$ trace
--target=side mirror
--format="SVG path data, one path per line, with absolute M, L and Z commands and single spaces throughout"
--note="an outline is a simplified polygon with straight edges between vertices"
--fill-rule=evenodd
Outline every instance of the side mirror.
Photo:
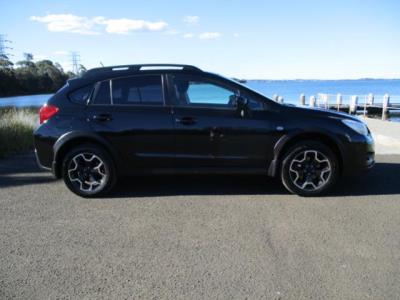
M 241 96 L 237 95 L 233 95 L 230 97 L 234 97 L 234 99 L 232 99 L 237 112 L 239 116 L 243 118 L 249 114 L 249 110 L 248 101 L 247 99 Z

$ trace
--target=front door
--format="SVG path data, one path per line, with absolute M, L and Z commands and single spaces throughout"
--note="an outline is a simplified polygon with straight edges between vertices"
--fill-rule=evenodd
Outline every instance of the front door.
M 249 113 L 245 115 L 241 115 L 236 108 L 234 95 L 241 92 L 236 86 L 227 82 L 196 75 L 172 74 L 169 80 L 175 104 L 174 111 L 176 150 L 175 166 L 186 168 L 196 167 L 217 168 L 266 168 L 272 154 L 273 123 L 269 118 L 269 113 L 263 109 L 262 103 L 254 102 Z

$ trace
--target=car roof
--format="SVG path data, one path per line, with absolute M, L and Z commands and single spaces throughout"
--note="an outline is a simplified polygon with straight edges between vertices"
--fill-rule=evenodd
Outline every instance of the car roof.
M 197 67 L 191 65 L 179 64 L 144 64 L 124 65 L 120 65 L 105 67 L 91 69 L 86 72 L 81 78 L 105 77 L 116 77 L 135 74 L 142 73 L 146 71 L 169 71 L 171 70 L 185 72 L 191 72 L 202 73 L 202 70 Z
M 180 64 L 170 64 L 163 63 L 159 64 L 143 64 L 121 65 L 110 66 L 90 69 L 82 75 L 68 80 L 69 85 L 74 88 L 84 85 L 93 83 L 99 81 L 120 77 L 143 74 L 158 74 L 161 72 L 175 72 L 197 74 L 202 74 L 206 73 L 199 68 L 192 65 Z

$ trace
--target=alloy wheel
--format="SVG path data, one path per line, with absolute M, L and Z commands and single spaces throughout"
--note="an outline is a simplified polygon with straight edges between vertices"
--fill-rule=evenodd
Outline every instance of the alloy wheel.
M 289 174 L 291 179 L 293 183 L 296 187 L 305 191 L 315 191 L 320 189 L 326 185 L 329 181 L 332 174 L 332 169 L 330 161 L 326 155 L 318 151 L 314 150 L 306 150 L 299 153 L 294 157 L 290 163 L 289 170 Z
M 68 176 L 71 183 L 77 187 L 81 191 L 85 193 L 92 194 L 96 193 L 104 188 L 107 182 L 109 176 L 108 171 L 105 164 L 102 159 L 98 156 L 92 153 L 79 153 L 70 160 L 68 164 Z

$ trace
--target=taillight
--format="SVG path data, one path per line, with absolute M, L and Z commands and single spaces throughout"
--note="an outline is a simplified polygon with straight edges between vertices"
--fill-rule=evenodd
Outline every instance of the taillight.
M 55 115 L 59 110 L 59 108 L 53 105 L 48 105 L 46 104 L 40 108 L 39 113 L 40 124 L 44 123 L 45 122 Z

